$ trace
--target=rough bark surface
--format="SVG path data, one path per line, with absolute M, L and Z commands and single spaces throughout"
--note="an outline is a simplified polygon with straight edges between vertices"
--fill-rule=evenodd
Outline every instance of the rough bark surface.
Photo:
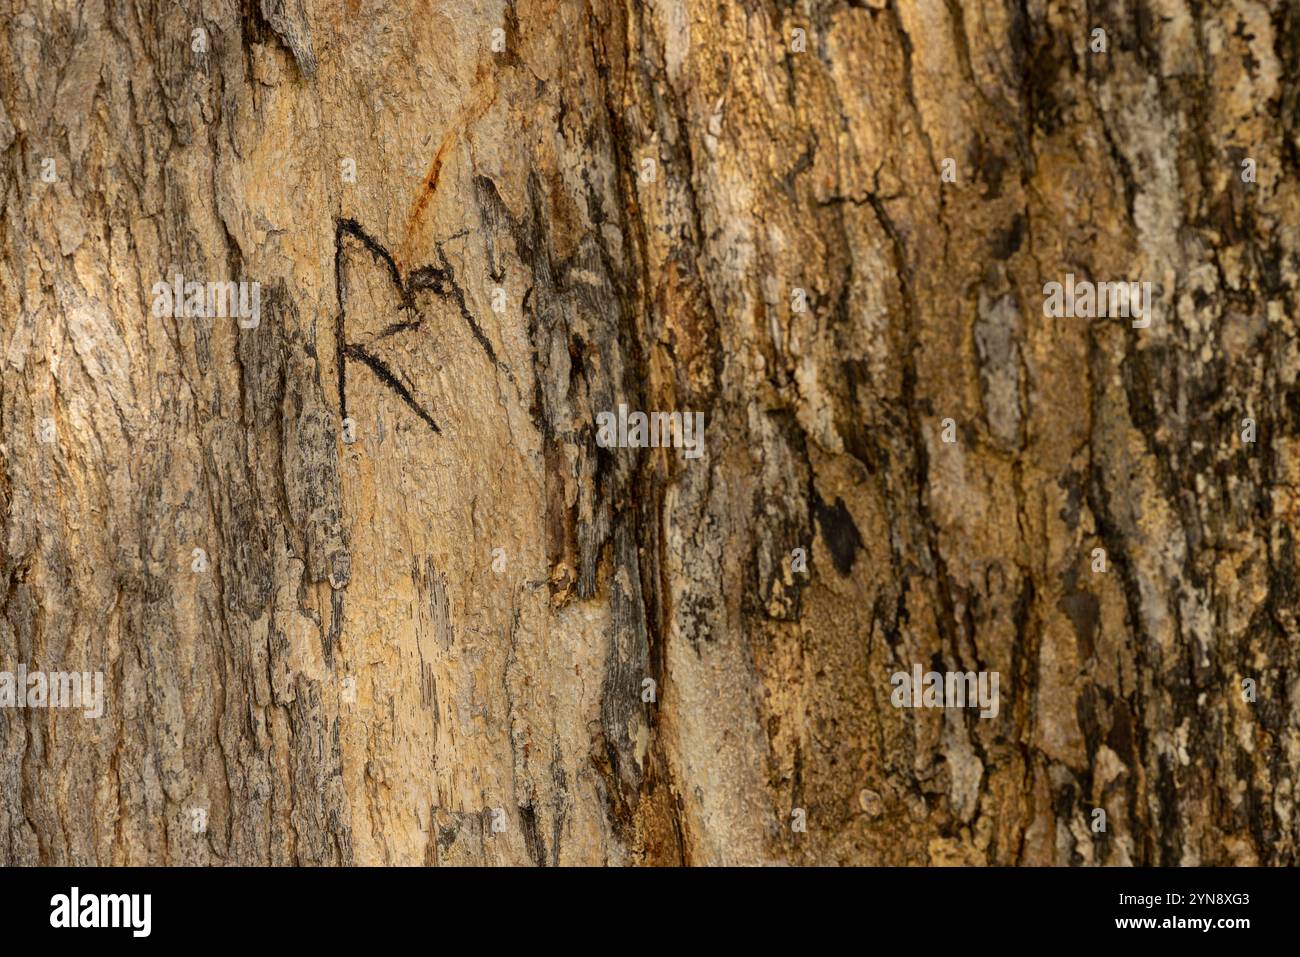
M 104 671 L 105 717 L 55 710 L 0 710 L 0 864 L 1198 864 L 1297 863 L 1300 667 L 1295 519 L 1300 509 L 1300 353 L 1296 341 L 1300 243 L 1300 5 L 1246 0 L 971 1 L 543 0 L 378 3 L 373 0 L 0 0 L 0 668 Z M 1157 284 L 1154 322 L 1044 318 L 1042 285 L 1068 274 Z M 619 406 L 706 413 L 706 454 L 597 447 L 594 416 Z M 1001 673 L 1000 714 L 893 708 L 890 675 L 913 667 Z M 153 314 L 151 287 L 174 274 L 262 283 L 261 325 Z

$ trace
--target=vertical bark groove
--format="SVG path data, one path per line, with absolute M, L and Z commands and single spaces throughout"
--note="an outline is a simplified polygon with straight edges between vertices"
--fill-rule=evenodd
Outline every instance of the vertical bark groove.
M 911 0 L 513 0 L 509 3 L 93 0 L 73 5 L 5 0 L 0 58 L 0 670 L 104 672 L 105 714 L 0 706 L 0 860 L 7 864 L 1295 864 L 1300 725 L 1295 520 L 1300 418 L 1295 290 L 1300 263 L 1300 12 L 1294 2 Z M 1047 317 L 1044 285 L 1067 277 L 1153 283 L 1154 321 Z M 597 415 L 627 409 L 705 414 L 704 454 L 601 446 Z M 913 669 L 1000 674 L 1000 710 L 895 708 L 890 676 Z M 154 309 L 155 283 L 259 282 L 259 323 Z

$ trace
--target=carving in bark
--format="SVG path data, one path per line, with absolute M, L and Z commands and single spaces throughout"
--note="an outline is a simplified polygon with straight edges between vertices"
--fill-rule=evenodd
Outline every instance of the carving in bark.
M 0 708 L 0 860 L 7 864 L 1295 864 L 1300 726 L 1295 519 L 1300 510 L 1300 353 L 1296 346 L 1300 145 L 1300 7 L 1290 2 L 1160 2 L 528 0 L 480 5 L 338 1 L 4 3 L 0 55 L 0 669 L 104 672 L 104 717 L 53 708 Z M 619 408 L 705 413 L 705 455 L 599 445 L 595 416 Z M 1067 278 L 1153 283 L 1152 323 L 1044 315 L 1044 285 Z M 154 313 L 152 288 L 179 273 L 198 282 L 259 282 L 260 323 Z M 998 673 L 999 709 L 894 707 L 890 677 L 913 670 Z

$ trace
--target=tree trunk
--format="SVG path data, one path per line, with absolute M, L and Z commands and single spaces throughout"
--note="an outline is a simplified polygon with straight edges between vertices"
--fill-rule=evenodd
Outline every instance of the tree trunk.
M 1237 0 L 1069 4 L 895 0 L 789 3 L 677 0 L 518 0 L 512 4 L 291 0 L 4 2 L 0 81 L 4 258 L 0 266 L 0 670 L 104 672 L 104 716 L 57 708 L 0 708 L 0 864 L 1295 864 L 1300 660 L 1294 519 L 1299 512 L 1300 6 Z M 1153 283 L 1152 322 L 1044 315 L 1045 284 L 1067 278 Z M 603 447 L 597 416 L 619 408 L 704 413 L 704 449 Z M 914 670 L 998 673 L 999 709 L 895 707 L 894 676 Z M 194 283 L 258 282 L 258 312 L 191 315 L 163 298 L 177 274 Z

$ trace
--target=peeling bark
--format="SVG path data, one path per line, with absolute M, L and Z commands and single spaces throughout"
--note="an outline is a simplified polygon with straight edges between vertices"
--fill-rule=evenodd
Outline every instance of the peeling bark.
M 1295 533 L 1300 425 L 1295 291 L 1300 264 L 1300 6 L 1254 2 L 751 2 L 536 0 L 468 5 L 313 1 L 5 3 L 0 43 L 0 667 L 104 672 L 106 713 L 0 708 L 0 861 L 6 864 L 1295 864 L 1300 705 Z M 1066 276 L 1153 282 L 1155 321 L 1044 317 L 1043 286 Z M 913 668 L 1000 673 L 1000 712 L 892 707 L 890 675 Z M 595 416 L 619 408 L 705 413 L 705 453 L 600 447 Z M 178 273 L 200 282 L 260 282 L 260 323 L 154 314 L 152 287 Z

